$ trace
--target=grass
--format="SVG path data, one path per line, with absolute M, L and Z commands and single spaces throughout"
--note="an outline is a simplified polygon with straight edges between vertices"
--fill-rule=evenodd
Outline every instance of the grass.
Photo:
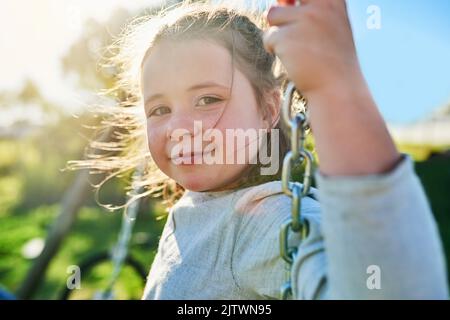
M 81 211 L 73 230 L 65 240 L 62 247 L 49 266 L 45 280 L 39 288 L 33 298 L 38 299 L 57 299 L 60 293 L 64 288 L 69 274 L 66 269 L 72 265 L 78 265 L 87 257 L 94 253 L 109 250 L 115 243 L 120 225 L 121 217 L 119 213 L 107 213 L 97 208 L 84 207 Z M 58 205 L 42 206 L 24 214 L 10 216 L 6 219 L 2 219 L 0 226 L 0 283 L 13 292 L 17 290 L 32 262 L 22 256 L 21 251 L 24 245 L 31 239 L 39 237 L 44 238 L 48 229 L 55 218 L 58 211 Z M 132 254 L 144 267 L 149 268 L 155 254 L 157 239 L 161 232 L 164 220 L 156 221 L 153 215 L 147 214 L 139 217 L 136 223 L 135 235 L 149 234 L 151 238 L 143 245 L 132 245 Z M 93 296 L 95 290 L 106 286 L 108 277 L 112 269 L 110 264 L 102 264 L 90 274 L 81 276 L 82 289 L 73 293 L 75 298 L 88 298 Z M 129 269 L 125 269 L 121 274 L 117 288 L 120 293 L 119 299 L 138 299 L 142 296 L 143 282 L 136 273 Z

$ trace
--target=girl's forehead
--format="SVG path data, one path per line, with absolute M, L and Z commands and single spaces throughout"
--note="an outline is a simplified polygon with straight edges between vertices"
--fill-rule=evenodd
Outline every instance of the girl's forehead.
M 231 56 L 228 50 L 222 46 L 213 42 L 204 40 L 185 40 L 180 42 L 169 41 L 165 41 L 153 47 L 143 62 L 142 67 L 142 75 L 143 91 L 148 87 L 164 87 L 168 85 L 176 85 L 177 83 L 214 81 L 223 84 L 230 84 L 233 71 L 233 66 Z

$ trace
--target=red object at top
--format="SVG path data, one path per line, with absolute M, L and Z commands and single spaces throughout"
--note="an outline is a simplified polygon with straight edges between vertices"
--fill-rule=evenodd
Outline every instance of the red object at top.
M 283 5 L 292 5 L 290 6 L 296 5 L 296 2 L 298 1 L 294 0 L 278 0 L 278 4 Z

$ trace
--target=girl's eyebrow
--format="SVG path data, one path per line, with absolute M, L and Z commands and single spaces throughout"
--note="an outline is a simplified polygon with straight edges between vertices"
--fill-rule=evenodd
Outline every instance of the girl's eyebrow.
M 201 83 L 191 86 L 187 91 L 192 91 L 204 88 L 214 87 L 218 87 L 229 90 L 230 88 L 224 85 L 222 85 L 212 81 L 209 81 Z M 158 93 L 153 95 L 152 95 L 145 100 L 145 105 L 146 105 L 150 102 L 157 99 L 165 97 L 164 96 L 164 95 L 160 93 Z

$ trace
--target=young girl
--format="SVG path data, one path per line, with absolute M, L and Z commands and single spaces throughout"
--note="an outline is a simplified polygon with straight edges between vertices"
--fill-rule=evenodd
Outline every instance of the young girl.
M 291 215 L 291 198 L 283 194 L 280 179 L 281 167 L 272 174 L 261 175 L 261 162 L 228 163 L 208 163 L 197 161 L 213 154 L 229 159 L 230 155 L 220 153 L 225 148 L 217 143 L 208 149 L 204 140 L 196 144 L 193 140 L 211 130 L 225 134 L 226 130 L 281 129 L 280 108 L 286 75 L 308 100 L 309 123 L 314 135 L 320 166 L 315 176 L 319 187 L 301 201 L 301 211 L 309 226 L 308 236 L 302 242 L 294 236 L 289 239 L 297 248 L 290 277 L 294 299 L 361 299 L 448 298 L 448 292 L 443 253 L 435 222 L 422 187 L 414 171 L 411 157 L 397 151 L 363 77 L 357 58 L 344 0 L 305 0 L 297 7 L 274 6 L 262 20 L 248 12 L 204 3 L 186 3 L 139 22 L 121 44 L 120 59 L 130 56 L 139 61 L 138 69 L 125 62 L 125 74 L 141 81 L 125 88 L 141 90 L 133 96 L 135 105 L 145 109 L 148 149 L 151 155 L 145 185 L 161 187 L 157 190 L 178 201 L 171 207 L 148 278 L 143 299 L 278 299 L 281 285 L 285 282 L 285 263 L 279 253 L 279 228 Z M 289 146 L 281 130 L 279 135 L 270 135 L 268 144 L 277 148 L 270 160 L 281 162 Z M 193 152 L 175 151 L 180 138 L 194 144 Z M 378 277 L 374 287 L 369 280 L 374 276 Z M 162 174 L 155 176 L 155 163 Z M 135 121 L 134 131 L 139 129 L 139 122 Z M 231 157 L 243 150 L 232 151 Z M 232 142 L 225 138 L 223 146 Z M 258 155 L 250 152 L 252 159 Z

